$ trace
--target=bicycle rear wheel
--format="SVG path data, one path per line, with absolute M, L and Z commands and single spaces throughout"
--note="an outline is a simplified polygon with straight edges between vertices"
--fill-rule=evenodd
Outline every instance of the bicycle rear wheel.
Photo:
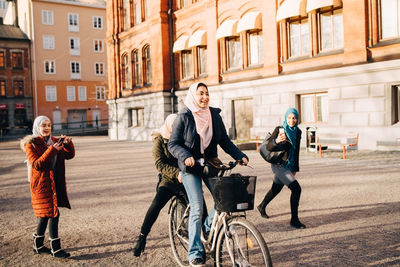
M 264 266 L 268 267 L 273 266 L 267 245 L 261 234 L 252 223 L 242 218 L 238 217 L 231 220 L 227 223 L 227 231 L 221 230 L 218 236 L 215 258 L 216 264 L 217 267 L 222 266 L 235 266 L 239 267 L 248 266 Z
M 172 251 L 175 258 L 178 264 L 183 267 L 189 266 L 188 257 L 188 227 L 189 209 L 186 204 L 186 203 L 176 197 L 172 202 L 171 206 L 169 218 L 169 234 Z

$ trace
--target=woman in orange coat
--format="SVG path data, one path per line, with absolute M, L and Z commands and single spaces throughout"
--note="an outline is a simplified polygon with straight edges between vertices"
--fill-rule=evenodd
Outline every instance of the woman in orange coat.
M 63 136 L 56 138 L 51 135 L 51 122 L 49 118 L 45 116 L 38 116 L 33 123 L 32 135 L 26 136 L 21 142 L 21 146 L 24 150 L 26 154 L 31 167 L 30 174 L 30 185 L 32 204 L 34 213 L 39 219 L 36 233 L 32 235 L 34 239 L 33 246 L 34 252 L 38 254 L 52 254 L 53 257 L 62 258 L 68 258 L 70 254 L 61 249 L 61 243 L 58 234 L 59 212 L 58 207 L 62 207 L 71 208 L 67 195 L 65 173 L 65 159 L 72 159 L 75 154 L 75 149 L 70 137 Z M 51 250 L 44 246 L 44 236 L 48 223 L 49 225 L 50 244 Z

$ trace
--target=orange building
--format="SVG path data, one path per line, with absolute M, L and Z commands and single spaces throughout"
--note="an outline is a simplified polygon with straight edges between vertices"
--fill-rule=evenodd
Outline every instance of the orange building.
M 264 136 L 283 120 L 283 115 L 288 106 L 296 107 L 300 113 L 300 127 L 305 131 L 308 127 L 317 128 L 317 133 L 343 136 L 359 133 L 358 148 L 385 149 L 387 144 L 394 144 L 391 148 L 396 148 L 400 138 L 400 0 L 273 0 L 269 1 L 253 0 L 163 0 L 159 1 L 137 0 L 107 1 L 107 41 L 110 90 L 108 103 L 111 122 L 109 132 L 111 139 L 149 140 L 151 131 L 159 127 L 166 116 L 182 108 L 187 89 L 191 83 L 201 81 L 209 86 L 212 106 L 221 107 L 225 123 L 231 137 L 239 139 L 251 139 Z
M 55 129 L 67 128 L 78 128 L 88 126 L 96 126 L 101 123 L 108 124 L 108 108 L 106 103 L 107 85 L 107 69 L 105 43 L 106 26 L 105 21 L 105 1 L 99 0 L 19 0 L 18 4 L 19 24 L 21 28 L 32 39 L 32 68 L 34 115 L 45 115 L 51 118 Z

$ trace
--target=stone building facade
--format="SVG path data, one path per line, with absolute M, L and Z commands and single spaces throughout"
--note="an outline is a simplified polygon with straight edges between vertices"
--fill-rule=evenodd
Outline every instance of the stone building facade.
M 396 149 L 400 136 L 399 112 L 400 108 L 400 0 L 378 1 L 334 0 L 329 1 L 313 0 L 276 0 L 270 1 L 248 0 L 192 0 L 142 1 L 107 1 L 107 41 L 110 91 L 108 97 L 110 124 L 109 134 L 111 139 L 132 140 L 150 140 L 150 133 L 159 127 L 166 116 L 181 109 L 187 89 L 193 82 L 205 82 L 209 87 L 212 106 L 220 107 L 230 136 L 237 139 L 248 139 L 261 138 L 283 120 L 283 114 L 288 107 L 296 107 L 300 113 L 300 127 L 305 132 L 308 127 L 316 128 L 317 134 L 329 134 L 339 136 L 359 134 L 358 148 L 363 149 Z

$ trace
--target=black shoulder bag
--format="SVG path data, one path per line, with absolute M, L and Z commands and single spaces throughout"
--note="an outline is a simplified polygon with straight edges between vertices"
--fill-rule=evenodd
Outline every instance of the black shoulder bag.
M 285 157 L 285 153 L 286 151 L 282 146 L 282 150 L 272 151 L 268 150 L 267 148 L 267 144 L 272 141 L 270 132 L 268 132 L 267 135 L 262 143 L 259 148 L 259 152 L 261 156 L 262 156 L 264 160 L 272 164 L 285 164 L 287 161 L 287 157 Z

